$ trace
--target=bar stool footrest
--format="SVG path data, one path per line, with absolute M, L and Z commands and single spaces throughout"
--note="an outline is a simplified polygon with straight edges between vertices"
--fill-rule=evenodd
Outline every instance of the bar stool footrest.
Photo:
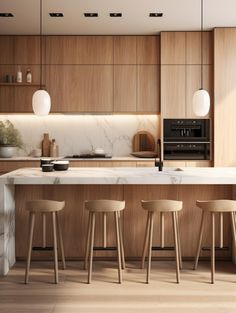
M 222 247 L 215 247 L 215 250 L 224 251 L 228 251 L 229 249 L 230 248 L 226 246 L 224 247 L 220 248 Z M 202 247 L 202 251 L 211 251 L 211 247 Z
M 166 250 L 173 251 L 175 250 L 175 248 L 171 246 L 167 246 L 163 247 L 159 246 L 154 246 L 153 245 L 152 250 L 156 250 L 161 251 L 161 250 L 166 251 Z
M 96 246 L 98 247 L 93 247 L 93 250 L 98 251 L 116 251 L 117 249 L 118 248 L 113 246 L 107 247 L 102 247 Z
M 33 251 L 53 251 L 54 249 L 54 248 L 50 246 L 44 247 L 36 247 L 38 246 L 32 248 Z

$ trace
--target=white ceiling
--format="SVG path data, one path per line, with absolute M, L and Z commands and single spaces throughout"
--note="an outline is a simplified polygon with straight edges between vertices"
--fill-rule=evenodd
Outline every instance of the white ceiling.
M 200 30 L 200 0 L 43 0 L 43 34 L 74 34 L 85 35 L 100 34 L 104 35 L 113 34 L 156 34 L 162 31 Z M 40 0 L 0 0 L 0 12 L 10 12 L 14 14 L 14 18 L 0 18 L 0 34 L 39 34 L 39 8 Z M 204 0 L 204 29 L 211 29 L 215 27 L 236 27 L 236 0 Z M 47 14 L 50 12 L 64 12 L 64 18 L 52 18 Z M 84 18 L 83 12 L 97 12 L 100 16 L 96 18 Z M 163 18 L 149 18 L 149 12 L 163 12 Z M 122 12 L 122 18 L 113 18 L 109 17 L 109 12 Z

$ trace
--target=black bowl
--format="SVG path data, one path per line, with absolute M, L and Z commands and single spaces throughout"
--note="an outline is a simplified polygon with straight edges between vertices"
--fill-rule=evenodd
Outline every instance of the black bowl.
M 50 158 L 43 158 L 41 159 L 40 160 L 40 165 L 42 168 L 42 165 L 47 164 L 51 164 L 54 160 Z
M 59 171 L 63 171 L 68 170 L 69 166 L 69 161 L 63 160 L 65 161 L 56 161 L 52 162 L 54 167 L 54 170 Z
M 54 168 L 53 164 L 42 164 L 41 168 L 42 166 L 42 171 L 45 172 L 52 172 Z

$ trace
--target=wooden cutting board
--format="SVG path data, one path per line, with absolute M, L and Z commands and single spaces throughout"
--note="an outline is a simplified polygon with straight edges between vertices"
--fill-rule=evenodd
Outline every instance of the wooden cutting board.
M 146 131 L 140 131 L 134 135 L 133 140 L 133 152 L 148 151 L 155 151 L 155 140 L 152 134 Z

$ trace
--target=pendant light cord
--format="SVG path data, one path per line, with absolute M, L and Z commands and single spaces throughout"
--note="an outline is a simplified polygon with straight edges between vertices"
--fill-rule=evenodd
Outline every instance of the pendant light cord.
M 203 0 L 201 0 L 201 89 L 203 89 Z
M 40 89 L 42 89 L 42 0 L 40 0 Z

